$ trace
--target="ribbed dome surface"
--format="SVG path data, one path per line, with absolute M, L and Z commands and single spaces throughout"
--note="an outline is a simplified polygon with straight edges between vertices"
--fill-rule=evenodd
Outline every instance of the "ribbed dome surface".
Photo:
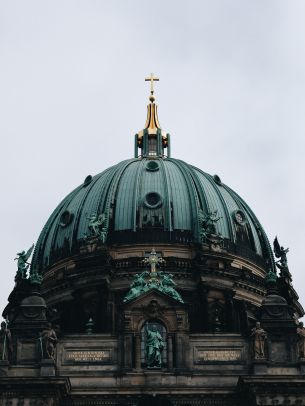
M 89 221 L 88 217 L 94 213 L 105 215 L 105 224 L 108 230 L 106 244 L 173 243 L 187 244 L 200 242 L 200 216 L 217 211 L 217 216 L 221 218 L 215 224 L 216 230 L 224 239 L 226 249 L 246 258 L 258 262 L 265 267 L 267 262 L 273 264 L 272 253 L 268 241 L 260 224 L 251 210 L 241 198 L 221 181 L 217 176 L 212 176 L 180 160 L 169 158 L 142 158 L 123 161 L 93 177 L 87 177 L 84 183 L 71 192 L 59 205 L 52 214 L 44 228 L 37 242 L 32 267 L 42 270 L 60 260 L 79 253 L 79 248 L 88 232 Z M 240 224 L 236 218 L 236 212 L 241 218 Z

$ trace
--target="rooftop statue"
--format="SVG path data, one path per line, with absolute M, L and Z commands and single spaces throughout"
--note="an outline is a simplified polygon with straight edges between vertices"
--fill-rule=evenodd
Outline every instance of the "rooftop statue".
M 124 301 L 125 302 L 129 301 L 137 297 L 148 290 L 147 282 L 146 282 L 145 278 L 149 275 L 149 271 L 144 271 L 144 272 L 140 274 L 136 274 L 132 283 L 130 287 L 130 289 L 127 295 L 125 296 Z
M 34 248 L 34 243 L 28 250 L 27 252 L 23 251 L 20 251 L 22 252 L 15 254 L 19 256 L 18 257 L 14 259 L 17 260 L 17 264 L 18 268 L 16 275 L 15 280 L 22 279 L 26 279 L 27 277 L 27 272 L 30 265 L 31 264 L 27 262 L 31 255 Z
M 276 262 L 276 266 L 279 268 L 280 272 L 280 276 L 289 278 L 289 280 L 292 280 L 291 274 L 290 274 L 288 266 L 287 255 L 285 255 L 289 252 L 289 248 L 285 248 L 279 244 L 277 237 L 275 237 L 274 242 L 274 250 L 275 256 L 280 259 Z
M 106 216 L 103 212 L 102 214 L 92 213 L 88 218 L 89 222 L 88 227 L 90 231 L 91 235 L 91 237 L 97 237 L 103 244 L 106 242 L 107 232 L 106 220 Z

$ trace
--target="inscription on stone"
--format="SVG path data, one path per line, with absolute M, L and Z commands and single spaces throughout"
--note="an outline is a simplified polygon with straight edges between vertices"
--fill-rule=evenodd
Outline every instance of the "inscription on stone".
M 212 361 L 237 361 L 241 360 L 241 351 L 239 350 L 233 350 L 235 349 L 229 350 L 225 349 L 225 350 L 221 349 L 209 350 L 197 349 L 197 362 Z
M 66 353 L 66 361 L 68 362 L 79 363 L 87 363 L 98 362 L 102 363 L 109 362 L 111 359 L 111 354 L 110 350 L 68 350 Z

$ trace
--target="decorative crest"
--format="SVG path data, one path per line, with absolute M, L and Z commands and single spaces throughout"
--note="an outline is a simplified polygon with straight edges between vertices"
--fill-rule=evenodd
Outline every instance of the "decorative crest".
M 143 263 L 148 264 L 149 264 L 151 268 L 150 272 L 153 273 L 157 272 L 156 267 L 158 266 L 156 265 L 164 264 L 165 262 L 165 260 L 163 258 L 159 257 L 158 256 L 154 248 L 153 248 L 151 252 L 148 257 L 143 259 Z
M 136 274 L 133 281 L 130 286 L 130 289 L 124 299 L 124 303 L 130 301 L 143 294 L 150 290 L 154 289 L 158 290 L 163 293 L 170 296 L 174 299 L 182 303 L 184 303 L 182 298 L 175 288 L 176 284 L 173 280 L 173 275 L 166 273 L 162 271 L 157 271 L 157 266 L 165 263 L 164 259 L 159 257 L 153 248 L 148 258 L 144 258 L 142 262 L 146 264 L 150 265 L 150 271 L 145 271 L 140 274 Z

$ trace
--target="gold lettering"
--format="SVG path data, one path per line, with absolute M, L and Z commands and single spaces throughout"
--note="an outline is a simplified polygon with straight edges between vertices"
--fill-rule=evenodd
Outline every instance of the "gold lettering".
M 66 358 L 68 361 L 81 362 L 94 362 L 105 361 L 110 360 L 110 350 L 88 350 L 78 351 L 68 350 L 66 354 Z
M 197 360 L 200 361 L 237 361 L 241 359 L 241 351 L 239 350 L 222 350 L 218 349 L 216 350 L 197 350 Z

